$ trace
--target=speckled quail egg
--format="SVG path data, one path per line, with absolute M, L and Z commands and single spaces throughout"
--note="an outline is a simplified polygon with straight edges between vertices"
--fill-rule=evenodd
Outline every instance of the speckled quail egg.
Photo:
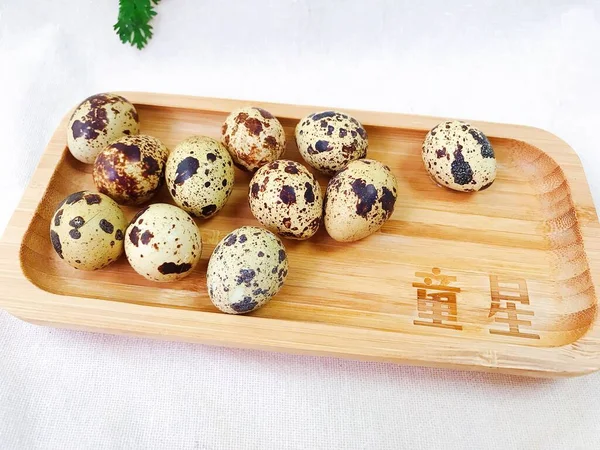
M 311 114 L 301 120 L 297 125 L 295 131 L 296 142 L 301 155 L 309 165 L 327 175 L 333 175 L 347 166 L 349 162 L 366 157 L 368 144 L 368 139 L 366 131 L 356 119 L 343 113 L 335 111 L 325 111 Z
M 134 106 L 124 97 L 108 93 L 90 96 L 77 106 L 69 121 L 67 129 L 67 144 L 72 155 L 82 163 L 93 164 L 99 152 L 112 142 L 125 135 L 135 135 L 139 133 L 139 121 L 137 112 Z
M 223 145 L 213 138 L 202 136 L 193 136 L 178 144 L 170 155 L 167 162 L 165 175 L 168 188 L 175 203 L 187 212 L 202 218 L 208 218 L 217 213 L 226 203 L 232 191 L 234 183 L 234 169 L 230 155 Z
M 128 260 L 135 271 L 149 280 L 163 282 L 179 280 L 189 275 L 201 258 L 202 240 L 201 235 L 192 217 L 180 208 L 169 204 L 157 203 L 144 208 L 133 218 L 126 231 L 125 244 L 125 252 Z
M 51 242 L 57 254 L 73 268 L 85 270 L 94 270 L 99 269 L 118 259 L 123 251 L 123 245 L 124 233 L 127 223 L 125 216 L 117 204 L 111 199 L 105 195 L 88 191 L 80 191 L 70 195 L 59 204 L 51 220 L 50 229 Z
M 288 261 L 286 251 L 280 239 L 272 233 L 262 228 L 245 226 L 235 230 L 222 239 L 215 248 L 208 265 L 207 274 L 207 286 L 210 299 L 217 308 L 224 312 L 232 314 L 239 314 L 251 312 L 266 304 L 282 288 L 288 273 Z
M 356 241 L 369 235 L 380 229 L 393 213 L 397 195 L 397 182 L 396 178 L 387 166 L 377 161 L 368 159 L 364 159 L 350 162 L 346 167 L 330 180 L 326 192 L 324 221 L 327 232 L 334 240 L 344 242 Z
M 496 161 L 494 151 L 488 139 L 481 131 L 467 123 L 459 121 L 447 121 L 438 125 L 428 133 L 422 147 L 422 157 L 426 168 L 432 179 L 441 185 L 457 191 L 470 192 L 487 189 L 494 182 L 496 175 Z
M 255 173 L 250 184 L 249 197 L 249 202 L 252 213 L 261 224 L 271 231 L 285 237 L 296 239 L 307 239 L 314 235 L 318 229 L 321 221 L 323 204 L 321 189 L 313 174 L 309 172 L 307 168 L 297 162 L 286 160 L 278 160 L 262 167 Z
M 138 205 L 144 203 L 154 196 L 162 184 L 166 163 L 169 153 L 167 148 L 159 139 L 145 135 L 123 136 L 110 144 L 97 155 L 93 171 L 93 179 L 98 190 L 112 198 L 120 204 L 129 205 Z
M 262 108 L 254 107 L 244 107 L 231 112 L 222 127 L 222 141 L 232 157 L 234 162 L 240 169 L 251 172 L 255 171 L 260 167 L 281 157 L 285 150 L 286 143 L 284 130 L 280 122 L 270 113 Z

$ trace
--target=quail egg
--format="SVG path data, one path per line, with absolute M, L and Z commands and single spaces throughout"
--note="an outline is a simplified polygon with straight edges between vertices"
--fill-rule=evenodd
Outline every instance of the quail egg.
M 59 204 L 51 220 L 50 229 L 51 242 L 57 254 L 67 263 L 76 269 L 89 270 L 97 270 L 118 259 L 123 251 L 123 245 L 124 233 L 127 223 L 125 216 L 117 204 L 111 199 L 105 195 L 88 191 L 80 191 L 70 195 Z
M 459 121 L 447 121 L 438 125 L 428 133 L 422 147 L 422 156 L 426 169 L 433 180 L 441 185 L 457 191 L 470 192 L 487 189 L 494 182 L 496 175 L 496 161 L 494 151 L 488 139 L 481 131 L 467 123 Z
M 226 119 L 222 127 L 222 141 L 232 157 L 234 162 L 240 169 L 251 172 L 255 171 L 260 167 L 281 157 L 285 150 L 286 143 L 284 130 L 280 122 L 270 113 L 262 108 L 254 107 L 245 107 L 233 111 Z
M 252 213 L 261 224 L 271 231 L 285 237 L 296 239 L 307 239 L 314 235 L 319 227 L 322 216 L 323 201 L 320 187 L 314 176 L 303 165 L 293 161 L 285 160 L 279 160 L 261 167 L 254 175 L 250 184 L 249 197 L 249 202 Z
M 262 228 L 247 226 L 237 229 L 230 233 L 217 244 L 210 259 L 207 271 L 207 286 L 210 299 L 217 308 L 224 312 L 232 314 L 239 314 L 251 312 L 266 304 L 282 288 L 288 273 L 288 261 L 286 251 L 280 239 L 272 233 Z
M 189 275 L 200 259 L 202 247 L 202 240 L 201 235 L 192 217 L 180 208 L 169 204 L 157 203 L 144 208 L 133 218 L 126 231 L 125 244 L 125 251 L 128 261 L 135 271 L 149 280 L 163 282 L 179 280 Z
M 72 155 L 82 163 L 93 164 L 99 152 L 112 142 L 125 135 L 135 135 L 139 133 L 139 121 L 136 109 L 128 100 L 123 97 L 108 93 L 103 93 L 89 97 L 77 106 L 69 121 L 67 129 L 67 144 Z
M 217 213 L 226 203 L 232 191 L 234 183 L 234 169 L 230 155 L 223 145 L 213 138 L 202 136 L 193 136 L 178 144 L 172 152 L 167 162 L 165 175 L 168 188 L 175 203 L 188 212 L 198 217 L 207 218 Z
M 366 131 L 356 119 L 343 113 L 335 111 L 325 111 L 311 114 L 301 120 L 296 127 L 295 132 L 296 141 L 300 154 L 309 165 L 327 175 L 333 175 L 344 168 L 349 162 L 366 157 L 368 144 L 368 139 Z
M 330 180 L 326 192 L 324 221 L 327 232 L 336 241 L 347 242 L 359 240 L 371 234 L 380 229 L 393 213 L 397 195 L 397 182 L 396 178 L 388 167 L 378 161 L 367 159 L 350 162 L 346 167 Z
M 169 154 L 167 148 L 159 139 L 145 135 L 123 136 L 110 144 L 97 155 L 93 171 L 93 179 L 98 190 L 112 198 L 120 204 L 129 205 L 139 205 L 153 197 L 162 184 L 167 159 Z

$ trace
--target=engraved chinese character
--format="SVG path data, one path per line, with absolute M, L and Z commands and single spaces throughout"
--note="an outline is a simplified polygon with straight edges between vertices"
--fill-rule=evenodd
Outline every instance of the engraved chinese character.
M 457 324 L 457 312 L 456 295 L 460 292 L 460 288 L 449 285 L 456 281 L 456 277 L 441 274 L 440 268 L 433 268 L 431 273 L 425 272 L 416 272 L 415 276 L 423 279 L 423 283 L 413 283 L 413 287 L 417 287 L 417 295 L 418 317 L 426 320 L 414 320 L 415 325 L 435 327 L 458 330 L 462 330 L 462 326 Z
M 527 286 L 524 279 L 516 278 L 501 278 L 495 275 L 490 275 L 491 297 L 492 301 L 489 316 L 495 318 L 495 323 L 508 324 L 508 330 L 489 329 L 490 334 L 519 337 L 533 339 L 540 339 L 539 335 L 532 333 L 523 332 L 520 328 L 522 326 L 531 326 L 531 321 L 519 318 L 519 315 L 524 316 L 534 316 L 534 312 L 523 308 L 522 305 L 529 305 L 529 298 Z

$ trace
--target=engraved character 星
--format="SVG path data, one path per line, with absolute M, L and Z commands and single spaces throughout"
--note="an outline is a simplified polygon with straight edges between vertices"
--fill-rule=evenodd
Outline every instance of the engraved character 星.
M 531 321 L 519 318 L 519 315 L 524 316 L 534 316 L 534 311 L 523 309 L 522 305 L 529 305 L 529 298 L 527 286 L 525 280 L 520 278 L 501 278 L 495 275 L 490 275 L 491 297 L 492 302 L 490 308 L 489 317 L 494 317 L 496 323 L 508 325 L 508 329 L 489 329 L 490 334 L 519 337 L 533 339 L 540 339 L 539 335 L 522 331 L 520 326 L 531 326 Z

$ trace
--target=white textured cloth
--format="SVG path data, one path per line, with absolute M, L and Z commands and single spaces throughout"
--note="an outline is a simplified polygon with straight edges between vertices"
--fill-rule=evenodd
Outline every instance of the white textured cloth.
M 5 226 L 45 146 L 63 114 L 86 95 L 107 90 L 141 90 L 390 111 L 517 123 L 548 129 L 572 144 L 583 160 L 596 202 L 600 199 L 600 160 L 598 149 L 600 122 L 600 9 L 599 1 L 519 0 L 452 1 L 196 0 L 165 0 L 159 5 L 154 38 L 144 52 L 122 45 L 111 29 L 117 15 L 117 0 L 1 0 L 0 5 L 0 230 Z M 600 449 L 600 373 L 575 379 L 552 381 L 258 352 L 58 330 L 30 325 L 0 311 L 0 449 L 427 449 L 431 448 L 524 449 Z

